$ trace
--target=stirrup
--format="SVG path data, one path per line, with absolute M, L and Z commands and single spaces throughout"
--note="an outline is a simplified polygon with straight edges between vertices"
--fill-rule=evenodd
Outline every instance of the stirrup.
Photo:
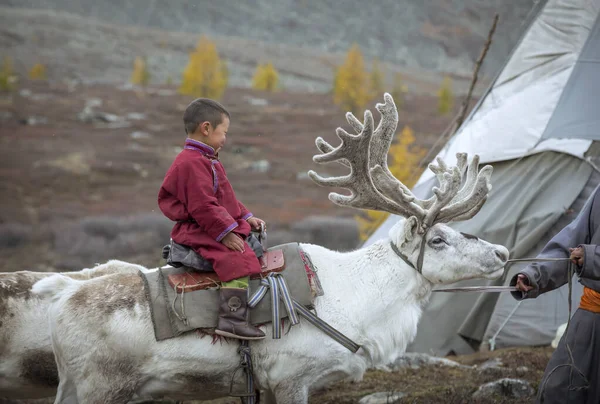
M 229 396 L 241 398 L 246 397 L 252 397 L 256 398 L 256 392 L 253 387 L 253 372 L 250 354 L 250 348 L 246 340 L 242 340 L 238 349 L 238 353 L 239 353 L 241 357 L 240 364 L 234 371 L 231 378 L 229 390 Z M 233 387 L 235 380 L 236 375 L 239 370 L 243 370 L 246 375 L 246 386 L 247 390 L 252 389 L 252 392 L 240 393 L 233 393 Z

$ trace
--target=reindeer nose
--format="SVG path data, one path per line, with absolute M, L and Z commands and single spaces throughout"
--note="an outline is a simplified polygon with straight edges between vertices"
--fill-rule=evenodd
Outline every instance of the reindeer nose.
M 497 249 L 495 250 L 495 254 L 501 261 L 506 262 L 508 259 L 508 254 L 506 251 Z

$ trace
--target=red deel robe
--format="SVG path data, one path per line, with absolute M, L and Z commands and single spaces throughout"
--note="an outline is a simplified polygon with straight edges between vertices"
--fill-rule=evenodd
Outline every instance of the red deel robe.
M 211 263 L 221 281 L 228 281 L 261 272 L 260 264 L 253 250 L 245 241 L 245 252 L 233 251 L 220 242 L 229 232 L 238 233 L 244 240 L 249 234 L 252 227 L 245 221 L 253 215 L 237 199 L 223 167 L 211 147 L 191 139 L 187 139 L 184 150 L 177 156 L 166 174 L 158 195 L 158 204 L 162 212 L 170 219 L 177 222 L 171 232 L 171 237 L 175 242 L 189 246 Z

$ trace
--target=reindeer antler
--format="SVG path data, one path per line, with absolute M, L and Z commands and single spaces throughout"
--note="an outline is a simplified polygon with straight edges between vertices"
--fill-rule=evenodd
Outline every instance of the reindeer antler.
M 477 214 L 487 199 L 487 197 L 492 188 L 490 180 L 493 170 L 493 166 L 487 165 L 478 172 L 479 162 L 479 156 L 475 155 L 468 166 L 467 173 L 467 177 L 464 185 L 456 194 L 447 205 L 444 206 L 436 217 L 434 222 L 444 222 L 466 220 Z M 457 154 L 457 159 L 461 159 L 460 154 Z M 466 154 L 464 154 L 464 161 L 466 161 Z
M 439 157 L 436 164 L 430 164 L 429 168 L 437 176 L 440 186 L 433 188 L 434 196 L 426 200 L 417 199 L 410 190 L 390 172 L 387 163 L 387 157 L 398 122 L 398 115 L 392 96 L 386 92 L 384 96 L 385 103 L 375 105 L 382 117 L 375 131 L 371 111 L 365 111 L 363 124 L 352 113 L 346 113 L 346 119 L 359 135 L 351 135 L 341 128 L 337 128 L 336 133 L 342 142 L 336 149 L 321 138 L 316 139 L 317 148 L 323 153 L 312 158 L 316 163 L 338 162 L 351 168 L 351 172 L 346 176 L 323 178 L 311 170 L 308 174 L 318 185 L 340 187 L 351 190 L 351 195 L 342 195 L 330 192 L 329 199 L 340 206 L 383 211 L 407 217 L 414 216 L 420 225 L 420 233 L 436 223 L 463 220 L 474 216 L 484 204 L 491 189 L 490 180 L 493 167 L 487 166 L 478 172 L 479 157 L 476 155 L 471 163 L 467 166 L 467 155 L 463 153 L 457 153 L 457 167 L 448 167 Z M 467 180 L 461 189 L 463 174 L 467 167 Z
M 424 218 L 425 213 L 421 207 L 405 199 L 398 202 L 387 197 L 376 188 L 371 177 L 370 159 L 378 160 L 377 155 L 370 156 L 370 151 L 374 150 L 386 157 L 397 123 L 397 117 L 387 115 L 391 110 L 396 111 L 391 95 L 386 94 L 386 101 L 391 103 L 391 107 L 384 104 L 378 104 L 377 108 L 383 116 L 374 136 L 374 124 L 371 112 L 367 110 L 364 114 L 364 125 L 351 113 L 346 114 L 347 121 L 359 135 L 352 135 L 341 128 L 337 128 L 336 133 L 342 143 L 335 149 L 320 137 L 316 139 L 316 145 L 324 154 L 314 156 L 313 160 L 318 163 L 324 163 L 337 161 L 352 168 L 349 175 L 329 178 L 323 178 L 312 170 L 308 172 L 311 179 L 319 185 L 345 188 L 351 191 L 351 195 L 343 195 L 336 193 L 329 193 L 329 199 L 336 204 L 353 208 L 385 211 L 407 217 L 414 216 L 420 220 Z M 374 143 L 384 143 L 388 146 L 373 147 Z M 390 177 L 395 178 L 389 173 Z

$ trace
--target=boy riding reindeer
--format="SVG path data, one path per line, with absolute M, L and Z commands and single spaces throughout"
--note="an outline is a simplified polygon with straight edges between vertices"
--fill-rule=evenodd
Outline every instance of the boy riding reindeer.
M 415 337 L 420 315 L 435 285 L 480 278 L 495 279 L 502 275 L 508 256 L 507 248 L 458 232 L 443 223 L 472 218 L 484 203 L 490 190 L 491 166 L 479 169 L 477 156 L 468 164 L 466 155 L 459 154 L 457 167 L 448 167 L 441 161 L 429 167 L 437 174 L 440 183 L 429 200 L 418 199 L 388 171 L 386 157 L 399 119 L 391 95 L 384 94 L 385 103 L 375 105 L 382 118 L 376 128 L 371 112 L 366 110 L 364 124 L 350 114 L 347 119 L 358 134 L 352 135 L 340 128 L 336 131 L 342 143 L 336 148 L 319 138 L 316 145 L 323 154 L 313 157 L 316 163 L 337 162 L 352 168 L 347 176 L 324 178 L 311 171 L 309 175 L 319 185 L 351 189 L 351 195 L 330 194 L 330 200 L 339 205 L 363 209 L 375 209 L 404 216 L 390 231 L 388 238 L 354 251 L 340 252 L 313 244 L 297 243 L 295 254 L 301 250 L 317 269 L 324 293 L 315 297 L 312 304 L 320 320 L 355 343 L 358 349 L 350 349 L 313 323 L 291 329 L 284 338 L 253 341 L 248 375 L 253 375 L 255 390 L 261 390 L 269 402 L 307 404 L 310 391 L 338 380 L 360 380 L 368 368 L 388 364 L 395 360 Z M 215 344 L 193 332 L 187 332 L 167 341 L 157 340 L 151 332 L 155 322 L 146 284 L 149 275 L 113 275 L 83 282 L 78 282 L 57 274 L 35 284 L 33 293 L 54 300 L 49 321 L 60 382 L 57 402 L 122 403 L 134 398 L 209 399 L 231 395 L 232 377 L 240 367 L 240 349 L 234 344 Z M 255 257 L 247 253 L 229 250 L 220 240 L 233 231 L 248 235 L 249 227 L 244 219 L 245 211 L 234 198 L 225 198 L 223 184 L 226 178 L 215 156 L 224 139 L 221 131 L 221 143 L 212 144 L 210 149 L 190 140 L 168 174 L 161 195 L 161 207 L 175 220 L 197 220 L 177 223 L 171 235 L 181 243 L 188 243 L 213 262 L 219 276 L 226 282 L 251 273 Z M 219 329 L 239 333 L 238 324 L 247 325 L 245 318 L 237 317 L 238 323 L 227 323 L 240 309 L 223 288 L 220 304 L 222 319 Z M 225 120 L 213 122 L 204 115 L 198 125 L 208 128 L 201 136 L 210 136 Z M 203 175 L 204 181 L 196 187 L 190 182 L 195 174 Z M 267 331 L 279 328 L 276 319 L 265 325 Z M 198 131 L 195 125 L 188 133 Z
M 158 203 L 161 210 L 169 219 L 177 222 L 171 233 L 172 241 L 188 246 L 210 263 L 221 281 L 218 325 L 214 333 L 222 336 L 246 340 L 264 339 L 266 334 L 248 322 L 248 294 L 249 276 L 261 273 L 261 266 L 253 250 L 245 241 L 251 230 L 260 228 L 265 222 L 253 216 L 236 197 L 219 157 L 219 151 L 225 144 L 230 118 L 228 111 L 216 101 L 200 98 L 193 101 L 185 110 L 183 118 L 187 138 L 184 149 L 177 157 L 167 172 L 158 195 Z

